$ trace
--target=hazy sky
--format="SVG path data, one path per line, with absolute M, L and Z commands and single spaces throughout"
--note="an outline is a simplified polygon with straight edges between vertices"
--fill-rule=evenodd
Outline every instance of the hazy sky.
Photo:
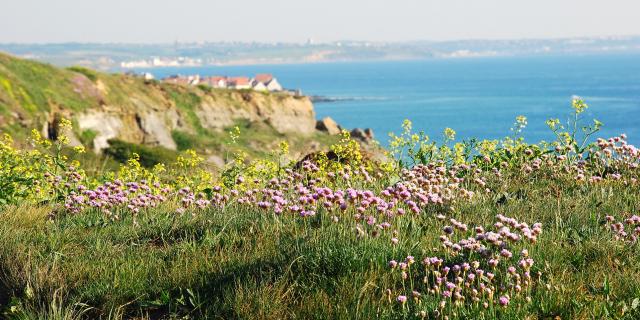
M 0 0 L 0 42 L 133 42 L 137 43 L 187 41 L 274 41 L 297 42 L 312 38 L 318 41 L 347 40 L 398 41 L 411 40 L 425 40 L 531 38 L 640 34 L 640 0 L 313 0 L 172 0 Z

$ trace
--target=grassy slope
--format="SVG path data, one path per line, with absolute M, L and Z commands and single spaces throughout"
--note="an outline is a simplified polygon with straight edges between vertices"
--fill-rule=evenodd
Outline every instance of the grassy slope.
M 0 267 L 3 272 L 3 291 L 25 296 L 32 291 L 31 298 L 46 304 L 56 290 L 66 291 L 65 306 L 80 301 L 96 308 L 88 314 L 123 314 L 154 317 L 181 314 L 194 317 L 251 318 L 359 318 L 393 317 L 383 292 L 386 284 L 394 282 L 385 262 L 411 254 L 418 256 L 428 255 L 439 243 L 438 236 L 443 224 L 430 213 L 404 219 L 395 226 L 401 233 L 399 246 L 389 246 L 389 233 L 377 238 L 356 239 L 350 225 L 332 224 L 323 213 L 308 221 L 292 215 L 278 216 L 232 206 L 222 211 L 211 209 L 180 217 L 176 216 L 173 207 L 162 207 L 142 215 L 139 227 L 133 227 L 130 220 L 103 225 L 102 214 L 96 213 L 66 217 L 53 223 L 46 222 L 47 208 L 19 207 L 0 217 Z M 526 221 L 540 221 L 546 226 L 541 242 L 529 252 L 543 272 L 545 285 L 534 291 L 533 303 L 495 315 L 504 318 L 522 318 L 541 319 L 558 316 L 563 319 L 608 318 L 625 303 L 631 306 L 633 298 L 640 296 L 640 261 L 636 245 L 628 246 L 614 240 L 602 222 L 605 215 L 639 211 L 637 192 L 620 184 L 594 188 L 565 181 L 537 181 L 515 178 L 499 186 L 496 194 L 474 203 L 461 202 L 449 216 L 472 225 L 490 225 L 496 213 L 500 213 Z M 503 191 L 513 195 L 506 202 L 498 201 Z M 349 210 L 340 217 L 348 221 L 353 213 Z M 473 316 L 460 314 L 461 318 Z

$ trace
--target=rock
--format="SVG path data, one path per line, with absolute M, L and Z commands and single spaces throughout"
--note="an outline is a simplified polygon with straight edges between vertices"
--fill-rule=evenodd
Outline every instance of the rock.
M 96 111 L 78 115 L 77 120 L 80 130 L 90 130 L 95 131 L 96 135 L 93 141 L 93 147 L 96 152 L 100 153 L 101 151 L 109 146 L 108 140 L 118 137 L 120 131 L 123 125 L 121 118 L 115 115 L 111 115 L 104 112 Z
M 374 134 L 372 129 L 368 128 L 367 127 L 364 131 L 366 137 L 367 136 L 369 140 L 373 140 L 375 139 Z
M 311 101 L 305 97 L 298 98 L 272 94 L 264 94 L 252 92 L 241 93 L 230 91 L 225 94 L 215 95 L 205 95 L 201 97 L 201 103 L 196 107 L 195 112 L 203 128 L 216 130 L 220 131 L 235 124 L 237 120 L 243 119 L 252 122 L 264 121 L 280 133 L 289 133 L 310 134 L 314 132 L 316 123 L 314 110 Z
M 12 112 L 11 115 L 22 127 L 27 128 L 32 126 L 32 121 L 22 114 L 23 113 L 17 112 Z
M 316 124 L 316 129 L 320 131 L 326 132 L 331 135 L 335 135 L 340 134 L 341 130 L 340 126 L 331 118 L 330 117 L 326 117 L 321 120 L 318 120 Z
M 272 98 L 274 104 L 269 108 L 271 112 L 270 114 L 265 114 L 268 122 L 272 126 L 280 133 L 295 133 L 308 135 L 314 133 L 316 121 L 314 109 L 312 103 L 308 98 L 304 97 L 293 98 L 289 97 L 285 98 L 279 97 L 277 98 Z
M 176 150 L 177 146 L 171 135 L 171 128 L 165 123 L 166 117 L 166 113 L 164 119 L 161 119 L 159 114 L 154 112 L 148 112 L 150 113 L 136 115 L 136 118 L 140 127 L 144 133 L 144 138 L 143 143 L 151 145 L 161 146 L 168 149 Z
M 370 143 L 373 141 L 374 137 L 373 131 L 369 128 L 362 130 L 364 129 L 358 128 L 356 128 L 351 131 L 350 136 L 351 134 L 351 138 L 359 140 L 365 143 Z

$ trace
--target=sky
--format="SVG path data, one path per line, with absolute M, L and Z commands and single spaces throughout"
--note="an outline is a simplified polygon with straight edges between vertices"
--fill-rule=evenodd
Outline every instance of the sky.
M 0 43 L 105 42 L 139 43 L 216 41 L 301 42 L 311 39 L 320 42 L 345 40 L 388 41 L 486 39 L 551 38 L 640 34 L 640 0 L 312 0 L 107 0 L 0 0 Z

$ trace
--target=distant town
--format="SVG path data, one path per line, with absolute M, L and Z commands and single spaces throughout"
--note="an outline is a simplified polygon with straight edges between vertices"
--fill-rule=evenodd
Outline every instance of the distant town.
M 281 92 L 298 96 L 302 95 L 301 90 L 293 90 L 285 89 L 272 74 L 258 74 L 253 77 L 239 76 L 222 76 L 220 75 L 206 76 L 197 75 L 174 75 L 163 78 L 160 81 L 167 83 L 190 86 L 203 85 L 218 89 L 252 90 L 262 92 Z M 144 78 L 146 80 L 154 80 L 155 78 L 152 73 L 146 72 L 138 73 L 128 72 L 127 74 Z

